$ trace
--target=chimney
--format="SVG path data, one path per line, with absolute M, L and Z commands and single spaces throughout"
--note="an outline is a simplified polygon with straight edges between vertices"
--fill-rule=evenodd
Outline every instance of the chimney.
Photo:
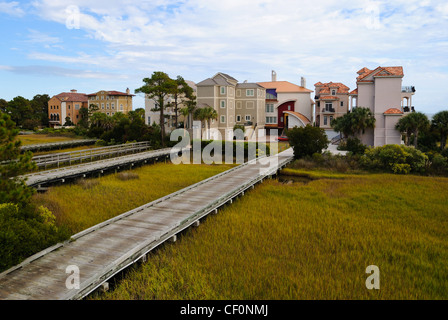
M 130 91 L 128 87 L 126 90 L 127 95 L 128 94 L 130 94 Z
M 75 89 L 70 90 L 71 93 L 77 93 L 77 90 Z
M 301 77 L 301 86 L 305 88 L 306 88 L 306 79 L 303 77 Z
M 275 71 L 273 69 L 272 72 L 272 82 L 278 81 L 277 80 L 277 75 Z

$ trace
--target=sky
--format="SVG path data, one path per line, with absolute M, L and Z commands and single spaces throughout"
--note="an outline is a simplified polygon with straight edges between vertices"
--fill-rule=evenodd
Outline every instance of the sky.
M 402 66 L 404 70 L 403 85 L 417 88 L 412 102 L 417 111 L 429 114 L 448 109 L 448 102 L 444 95 L 448 86 L 448 2 L 444 0 L 409 0 L 375 1 L 322 0 L 318 1 L 286 0 L 80 0 L 0 1 L 0 97 L 8 101 L 19 95 L 29 99 L 38 94 L 47 94 L 51 96 L 74 89 L 87 94 L 102 90 L 133 91 L 143 85 L 142 79 L 157 71 L 164 71 L 173 78 L 180 76 L 197 83 L 220 72 L 226 73 L 241 81 L 256 82 L 271 81 L 271 70 L 276 70 L 277 79 L 299 84 L 301 77 L 305 77 L 307 88 L 313 90 L 316 82 L 341 82 L 352 89 L 356 88 L 357 71 L 365 67 L 373 69 L 379 66 Z M 144 107 L 144 97 L 140 94 L 134 98 L 134 108 Z

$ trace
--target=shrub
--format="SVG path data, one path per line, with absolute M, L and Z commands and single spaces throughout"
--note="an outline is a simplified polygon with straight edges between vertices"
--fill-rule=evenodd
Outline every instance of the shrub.
M 430 171 L 433 173 L 440 174 L 446 174 L 448 171 L 448 158 L 447 158 L 440 154 L 437 153 L 432 156 L 431 161 Z
M 68 233 L 59 229 L 55 226 L 55 217 L 49 210 L 43 207 L 36 208 L 31 206 L 19 209 L 19 206 L 11 203 L 4 203 L 0 205 L 0 244 L 0 270 L 4 270 L 19 263 L 24 259 L 48 247 L 68 238 Z
M 324 129 L 308 125 L 304 127 L 297 127 L 288 130 L 287 135 L 289 139 L 290 144 L 294 151 L 294 158 L 299 159 L 307 156 L 311 156 L 315 153 L 322 153 L 322 150 L 328 148 L 329 141 Z
M 346 150 L 353 153 L 354 154 L 364 154 L 364 153 L 367 148 L 367 146 L 363 144 L 362 143 L 359 138 L 348 138 L 346 142 L 346 145 L 345 150 Z
M 428 160 L 428 157 L 423 153 L 415 148 L 398 145 L 387 145 L 379 147 L 371 147 L 366 150 L 364 155 L 360 159 L 360 164 L 367 169 L 375 169 L 384 170 L 395 173 L 401 173 L 406 174 L 412 172 L 416 173 L 424 171 Z

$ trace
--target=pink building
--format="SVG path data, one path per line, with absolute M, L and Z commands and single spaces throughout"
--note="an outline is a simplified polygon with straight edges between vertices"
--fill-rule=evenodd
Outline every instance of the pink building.
M 388 144 L 401 144 L 401 133 L 394 128 L 398 121 L 405 113 L 414 111 L 412 104 L 412 96 L 415 91 L 415 87 L 402 87 L 402 80 L 404 76 L 402 67 L 398 66 L 396 67 L 379 67 L 373 70 L 365 68 L 358 71 L 357 84 L 357 88 L 349 93 L 350 99 L 350 108 L 363 107 L 369 108 L 375 116 L 376 120 L 376 125 L 374 129 L 367 130 L 360 138 L 364 144 L 372 146 L 380 146 Z

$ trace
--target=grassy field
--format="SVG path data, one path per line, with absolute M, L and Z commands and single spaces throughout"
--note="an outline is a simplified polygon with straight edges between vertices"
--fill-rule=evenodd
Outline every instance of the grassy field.
M 73 140 L 78 138 L 76 138 L 63 136 L 58 136 L 43 134 L 30 134 L 26 135 L 18 135 L 17 137 L 21 142 L 22 140 L 22 145 L 29 145 L 47 143 L 60 142 Z
M 107 175 L 100 178 L 79 179 L 77 183 L 51 187 L 48 192 L 34 195 L 33 202 L 48 207 L 56 217 L 56 223 L 60 226 L 65 226 L 74 234 L 101 222 L 181 189 L 231 168 L 234 165 L 177 165 L 161 163 L 157 163 L 153 165 L 144 166 L 130 171 Z
M 312 171 L 305 183 L 285 183 L 269 179 L 232 204 L 206 220 L 200 227 L 189 230 L 176 243 L 166 244 L 150 255 L 147 263 L 132 268 L 113 291 L 91 298 L 104 299 L 346 299 L 448 299 L 448 179 L 382 174 L 337 175 L 330 173 Z M 366 290 L 366 267 L 370 265 L 377 265 L 380 271 L 380 290 Z M 99 212 L 102 200 L 82 207 L 97 206 Z M 101 194 L 102 188 L 91 194 Z M 294 176 L 294 169 L 287 173 Z M 304 176 L 303 170 L 297 176 Z

